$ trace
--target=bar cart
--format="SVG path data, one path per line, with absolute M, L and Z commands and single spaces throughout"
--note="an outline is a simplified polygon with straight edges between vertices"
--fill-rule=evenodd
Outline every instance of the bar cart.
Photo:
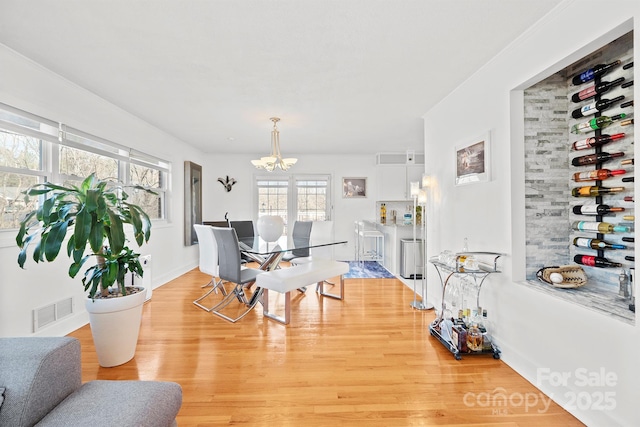
M 436 269 L 442 284 L 442 306 L 438 316 L 429 326 L 430 333 L 440 341 L 454 356 L 457 361 L 464 355 L 492 354 L 494 359 L 500 359 L 500 351 L 493 342 L 475 351 L 470 351 L 463 345 L 454 344 L 457 329 L 454 327 L 452 332 L 449 331 L 449 324 L 453 325 L 449 320 L 444 318 L 446 305 L 445 298 L 446 290 L 452 278 L 461 279 L 467 279 L 473 282 L 477 290 L 476 295 L 476 306 L 480 308 L 479 298 L 482 285 L 487 277 L 491 274 L 500 272 L 497 265 L 499 258 L 504 254 L 493 252 L 460 252 L 451 255 L 446 261 L 440 256 L 433 257 L 428 260 Z

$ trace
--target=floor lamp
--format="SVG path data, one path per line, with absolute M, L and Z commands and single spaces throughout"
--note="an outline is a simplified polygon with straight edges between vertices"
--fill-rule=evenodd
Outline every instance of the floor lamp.
M 422 235 L 422 240 L 423 272 L 421 280 L 422 288 L 422 300 L 419 309 L 424 310 L 429 310 L 435 307 L 427 301 L 427 264 L 428 260 L 427 255 L 427 223 L 426 218 L 427 194 L 427 190 L 429 186 L 429 178 L 427 175 L 423 175 L 422 180 L 422 188 L 419 193 L 418 197 L 418 201 L 422 207 L 421 209 L 422 215 L 421 227 Z
M 413 253 L 414 257 L 413 270 L 413 281 L 414 299 L 410 306 L 416 309 L 421 309 L 422 303 L 417 300 L 417 296 L 416 283 L 418 265 L 417 264 L 417 238 L 416 234 L 417 220 L 416 216 L 417 210 L 417 201 L 419 194 L 420 190 L 419 186 L 420 182 L 410 182 L 410 194 L 413 200 Z

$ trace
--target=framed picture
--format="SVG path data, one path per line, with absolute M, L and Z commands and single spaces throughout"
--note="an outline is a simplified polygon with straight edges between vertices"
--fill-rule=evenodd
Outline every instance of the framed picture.
M 184 205 L 184 242 L 185 246 L 191 246 L 197 242 L 197 238 L 193 224 L 202 224 L 202 166 L 189 161 L 184 161 L 184 168 L 185 175 L 184 180 L 184 194 L 185 198 Z
M 490 131 L 462 145 L 456 146 L 455 151 L 456 170 L 455 177 L 455 185 L 461 185 L 486 181 L 490 181 Z
M 342 182 L 343 189 L 342 190 L 343 198 L 363 198 L 367 197 L 367 177 L 343 177 Z

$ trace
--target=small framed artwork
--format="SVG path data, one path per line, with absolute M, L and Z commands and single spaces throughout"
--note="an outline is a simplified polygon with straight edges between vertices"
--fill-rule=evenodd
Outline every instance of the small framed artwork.
M 342 189 L 343 198 L 363 198 L 367 197 L 367 177 L 343 177 L 342 181 L 343 191 Z
M 456 170 L 455 177 L 455 184 L 458 185 L 489 181 L 490 179 L 490 131 L 462 145 L 456 146 L 455 151 Z

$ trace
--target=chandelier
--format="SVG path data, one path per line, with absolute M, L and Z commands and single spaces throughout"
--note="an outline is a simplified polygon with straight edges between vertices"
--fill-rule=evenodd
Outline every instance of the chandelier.
M 297 162 L 297 158 L 287 158 L 283 159 L 280 150 L 280 145 L 279 132 L 277 128 L 277 122 L 281 119 L 277 117 L 273 117 L 269 119 L 273 122 L 273 129 L 271 132 L 271 154 L 266 157 L 262 157 L 258 160 L 251 160 L 251 162 L 257 169 L 264 169 L 270 172 L 277 168 L 279 168 L 284 171 L 288 170 L 293 165 Z

